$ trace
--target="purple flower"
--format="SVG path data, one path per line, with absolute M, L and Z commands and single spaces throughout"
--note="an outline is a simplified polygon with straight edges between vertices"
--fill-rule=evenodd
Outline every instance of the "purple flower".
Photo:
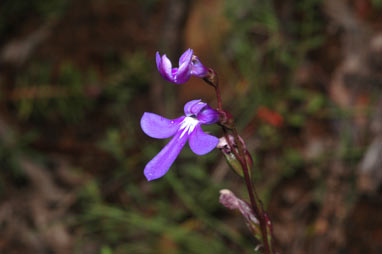
M 179 60 L 179 68 L 172 68 L 172 63 L 165 54 L 161 57 L 159 53 L 160 52 L 156 52 L 156 61 L 157 67 L 161 75 L 167 80 L 173 83 L 178 84 L 182 84 L 188 81 L 192 75 L 202 78 L 206 76 L 209 70 L 202 64 L 197 56 L 193 55 L 193 50 L 188 48 L 182 55 Z
M 144 170 L 144 174 L 149 181 L 162 177 L 167 172 L 174 161 L 187 141 L 188 140 L 191 150 L 198 155 L 203 155 L 215 148 L 219 141 L 219 139 L 203 132 L 201 125 L 206 124 L 212 124 L 217 122 L 219 117 L 219 113 L 200 100 L 193 100 L 185 104 L 184 109 L 185 116 L 182 116 L 176 119 L 170 120 L 153 113 L 149 113 L 145 112 L 141 119 L 141 128 L 147 135 L 154 138 L 163 139 L 173 136 L 169 143 L 147 164 Z

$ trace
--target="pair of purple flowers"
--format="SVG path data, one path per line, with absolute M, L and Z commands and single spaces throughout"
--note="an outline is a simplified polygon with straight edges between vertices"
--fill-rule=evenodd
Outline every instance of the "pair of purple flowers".
M 162 139 L 173 137 L 170 141 L 146 166 L 144 170 L 144 174 L 149 181 L 162 177 L 169 169 L 188 140 L 191 150 L 198 155 L 203 155 L 209 152 L 215 148 L 219 141 L 216 137 L 207 134 L 202 130 L 201 125 L 213 124 L 219 121 L 219 113 L 210 107 L 199 99 L 190 101 L 184 105 L 184 116 L 171 120 L 153 113 L 145 112 L 141 119 L 141 128 L 147 135 L 153 138 Z M 167 80 L 176 84 L 182 84 L 188 81 L 192 75 L 202 78 L 208 74 L 208 70 L 193 53 L 193 49 L 189 49 L 179 58 L 179 68 L 172 68 L 172 64 L 166 55 L 160 56 L 158 51 L 156 54 L 156 61 L 157 67 L 161 75 Z

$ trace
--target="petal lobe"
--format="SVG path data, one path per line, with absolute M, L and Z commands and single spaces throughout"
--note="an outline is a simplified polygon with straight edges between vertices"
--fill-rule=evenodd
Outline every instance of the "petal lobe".
M 214 149 L 217 145 L 219 141 L 219 139 L 218 138 L 211 135 L 205 133 L 202 129 L 200 125 L 199 124 L 191 134 L 189 138 L 189 145 L 191 149 L 195 154 L 199 155 L 203 155 L 208 153 Z
M 163 139 L 166 138 L 173 136 L 177 132 L 179 128 L 179 124 L 182 122 L 185 117 L 183 116 L 179 118 L 172 120 L 168 119 L 156 114 L 152 113 L 145 112 L 141 119 L 141 127 L 144 132 L 144 133 L 153 138 Z
M 180 137 L 181 132 L 178 132 L 162 150 L 146 165 L 144 170 L 144 174 L 148 181 L 154 180 L 159 178 L 166 174 L 169 169 L 179 154 L 181 150 L 187 141 L 189 135 L 185 135 Z

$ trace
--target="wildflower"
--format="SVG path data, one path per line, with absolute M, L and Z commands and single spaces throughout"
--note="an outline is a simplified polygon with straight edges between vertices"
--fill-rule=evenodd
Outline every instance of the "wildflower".
M 188 140 L 191 150 L 198 155 L 203 155 L 215 148 L 219 141 L 219 139 L 203 132 L 201 125 L 217 123 L 219 117 L 218 112 L 199 100 L 193 100 L 185 104 L 184 109 L 185 116 L 182 116 L 176 119 L 170 120 L 153 113 L 149 113 L 145 112 L 141 120 L 141 128 L 150 137 L 161 139 L 173 137 L 170 141 L 146 166 L 144 170 L 144 174 L 149 181 L 162 177 L 167 172 L 174 161 L 187 141 Z
M 172 68 L 172 63 L 165 54 L 161 57 L 159 53 L 160 52 L 156 52 L 156 61 L 157 67 L 160 73 L 164 78 L 170 82 L 177 84 L 182 84 L 188 81 L 192 75 L 202 78 L 206 76 L 209 70 L 202 64 L 197 56 L 193 55 L 193 50 L 188 48 L 182 55 L 179 60 L 179 68 Z

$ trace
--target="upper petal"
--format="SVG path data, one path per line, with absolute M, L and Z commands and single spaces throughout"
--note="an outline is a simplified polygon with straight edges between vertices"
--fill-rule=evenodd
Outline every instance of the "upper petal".
M 160 69 L 161 62 L 161 58 L 159 53 L 157 50 L 156 55 L 156 62 L 157 68 L 159 71 L 160 73 L 161 71 L 161 67 Z
M 195 99 L 197 100 L 192 100 L 186 103 L 184 107 L 184 112 L 186 116 L 190 116 L 195 114 L 192 111 L 192 107 L 196 104 L 201 102 L 201 99 Z
M 183 53 L 179 59 L 179 67 L 185 62 L 187 62 L 189 64 L 191 60 L 193 54 L 193 50 L 191 49 L 186 50 L 184 53 Z
M 190 135 L 189 140 L 189 145 L 191 149 L 195 154 L 199 155 L 203 155 L 209 152 L 214 149 L 217 145 L 219 141 L 219 139 L 218 138 L 211 135 L 205 133 L 202 129 L 200 125 L 198 125 Z
M 182 84 L 186 82 L 190 79 L 191 75 L 191 62 L 193 51 L 194 50 L 188 49 L 182 55 L 179 60 L 179 66 L 174 76 L 174 83 L 178 84 Z
M 188 134 L 181 136 L 181 132 L 179 131 L 163 149 L 147 164 L 144 170 L 144 174 L 148 181 L 154 180 L 159 178 L 163 176 L 169 169 L 179 154 L 181 150 L 187 141 Z
M 162 62 L 162 59 L 158 51 L 156 53 L 156 60 L 157 68 L 159 72 L 162 76 L 163 77 L 167 80 L 172 81 L 168 79 L 164 70 Z
M 168 80 L 172 82 L 173 81 L 172 70 L 172 64 L 171 62 L 166 55 L 165 53 L 162 57 L 161 65 L 162 71 L 165 76 Z
M 142 117 L 141 120 L 141 127 L 144 132 L 149 136 L 155 138 L 161 139 L 170 137 L 174 135 L 177 131 L 179 129 L 179 125 L 183 120 L 185 117 L 183 116 L 179 118 L 173 120 L 167 119 L 163 117 L 156 114 L 152 113 L 145 112 Z
M 204 110 L 204 108 L 208 106 L 207 103 L 201 102 L 199 102 L 197 103 L 193 105 L 192 105 L 191 109 L 191 113 L 196 116 L 199 115 L 200 112 Z

